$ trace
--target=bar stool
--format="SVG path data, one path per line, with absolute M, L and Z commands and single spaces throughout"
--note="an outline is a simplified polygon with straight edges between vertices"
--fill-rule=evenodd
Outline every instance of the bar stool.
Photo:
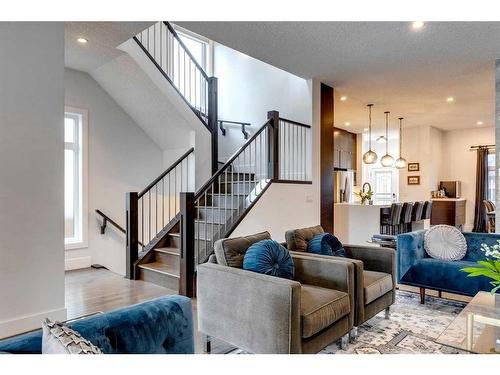
M 396 227 L 400 224 L 401 216 L 403 205 L 402 203 L 392 203 L 390 213 L 387 217 L 381 217 L 381 226 L 380 230 L 381 234 L 386 234 L 395 235 L 397 230 Z
M 411 223 L 412 219 L 413 207 L 414 206 L 413 202 L 405 202 L 402 207 L 400 220 L 400 224 L 397 229 L 397 233 L 396 234 L 406 233 L 411 231 Z
M 422 201 L 417 201 L 419 202 L 415 202 L 412 212 L 412 222 L 418 221 L 422 220 L 423 211 L 424 207 L 424 202 Z
M 432 201 L 425 201 L 423 209 L 422 220 L 427 219 L 431 219 L 432 205 Z

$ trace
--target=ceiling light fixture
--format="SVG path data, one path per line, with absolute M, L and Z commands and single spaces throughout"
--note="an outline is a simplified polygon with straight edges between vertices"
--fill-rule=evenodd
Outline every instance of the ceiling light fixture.
M 346 127 L 350 126 L 350 122 L 345 122 L 345 126 L 348 126 Z
M 380 135 L 382 136 L 377 137 L 376 142 L 378 143 L 382 143 L 387 141 L 386 137 L 384 135 Z
M 84 44 L 88 43 L 88 39 L 82 37 L 78 37 L 77 39 L 77 43 L 78 42 L 82 44 Z
M 388 153 L 388 116 L 390 112 L 386 110 L 385 114 L 386 120 L 386 135 L 385 133 L 386 141 L 386 154 L 381 158 L 381 162 L 382 166 L 386 167 L 390 167 L 392 166 L 394 162 L 394 158 Z
M 413 30 L 420 30 L 424 27 L 425 23 L 422 21 L 414 21 L 411 26 Z
M 366 132 L 370 129 L 367 128 L 364 128 L 363 131 Z
M 341 96 L 340 99 L 342 101 L 346 101 L 347 99 L 347 97 L 345 96 Z
M 454 97 L 450 96 L 451 97 L 447 97 L 446 100 L 448 103 L 454 102 Z
M 478 126 L 482 126 L 483 125 L 483 121 L 477 121 L 476 125 Z
M 399 158 L 395 161 L 394 166 L 398 169 L 402 169 L 406 167 L 407 163 L 406 159 L 405 159 L 401 156 L 402 152 L 402 120 L 405 118 L 399 118 Z
M 371 121 L 371 112 L 373 105 L 374 104 L 368 104 L 367 106 L 369 109 L 369 128 L 368 126 L 369 132 L 369 151 L 366 152 L 363 156 L 363 160 L 365 164 L 374 164 L 377 160 L 378 156 L 377 155 L 371 148 L 371 130 L 372 126 Z

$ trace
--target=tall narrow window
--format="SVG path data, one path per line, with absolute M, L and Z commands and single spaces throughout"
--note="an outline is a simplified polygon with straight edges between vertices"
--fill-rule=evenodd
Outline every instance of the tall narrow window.
M 64 220 L 65 242 L 66 248 L 76 248 L 86 246 L 86 223 L 87 223 L 85 211 L 86 202 L 84 178 L 86 178 L 86 173 L 84 173 L 84 167 L 86 167 L 85 158 L 86 154 L 85 150 L 86 144 L 86 115 L 84 111 L 74 109 L 65 111 L 64 126 L 64 139 L 65 143 L 64 152 Z
M 489 154 L 488 155 L 488 167 L 487 188 L 487 199 L 493 201 L 491 202 L 495 202 L 495 161 L 496 155 L 494 150 L 491 150 Z

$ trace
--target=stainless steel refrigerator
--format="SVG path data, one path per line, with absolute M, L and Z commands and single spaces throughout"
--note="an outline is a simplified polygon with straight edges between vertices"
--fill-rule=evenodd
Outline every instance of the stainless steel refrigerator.
M 354 171 L 342 171 L 338 170 L 334 172 L 334 203 L 352 203 L 353 201 Z

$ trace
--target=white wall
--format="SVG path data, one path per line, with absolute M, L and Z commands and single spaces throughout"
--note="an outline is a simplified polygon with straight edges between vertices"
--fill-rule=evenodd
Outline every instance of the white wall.
M 65 86 L 65 105 L 88 110 L 88 120 L 89 190 L 88 194 L 89 236 L 87 249 L 66 251 L 67 262 L 74 263 L 76 258 L 83 259 L 91 258 L 91 262 L 102 264 L 114 272 L 125 275 L 125 236 L 109 225 L 104 236 L 100 234 L 99 227 L 101 220 L 95 213 L 95 209 L 99 209 L 125 227 L 125 192 L 130 191 L 140 191 L 163 171 L 163 153 L 156 144 L 146 134 L 100 86 L 95 80 L 86 73 L 65 68 L 64 82 Z
M 495 144 L 495 128 L 491 127 L 485 128 L 478 128 L 458 130 L 444 132 L 442 149 L 444 169 L 442 176 L 439 180 L 461 180 L 461 185 L 462 197 L 466 199 L 466 223 L 463 229 L 469 231 L 473 229 L 475 198 L 475 189 L 476 167 L 477 157 L 476 152 L 470 151 L 470 146 L 479 145 Z
M 428 126 L 404 128 L 403 147 L 403 156 L 410 162 L 420 162 L 420 172 L 408 172 L 406 168 L 400 171 L 400 201 L 406 201 L 429 200 L 431 191 L 438 188 L 439 181 L 450 180 L 461 180 L 462 197 L 466 199 L 466 223 L 463 230 L 471 230 L 473 226 L 475 198 L 476 153 L 469 150 L 472 145 L 495 144 L 495 131 L 493 127 L 463 129 L 444 131 Z M 407 175 L 420 175 L 422 184 L 416 186 L 407 185 Z
M 276 241 L 284 241 L 285 230 L 320 224 L 320 81 L 312 80 L 307 82 L 312 94 L 311 108 L 312 112 L 312 121 L 306 121 L 312 123 L 312 184 L 308 185 L 292 184 L 272 184 L 243 220 L 232 234 L 231 237 L 243 236 L 267 230 Z
M 267 111 L 276 110 L 280 112 L 280 116 L 310 125 L 312 112 L 312 92 L 308 81 L 256 59 L 220 44 L 214 43 L 214 74 L 218 79 L 218 119 L 247 122 L 252 124 L 248 130 L 252 134 L 262 126 L 267 119 Z M 240 127 L 227 125 L 226 137 L 219 132 L 219 156 L 222 161 L 227 160 L 245 141 Z
M 402 156 L 406 159 L 408 163 L 420 163 L 420 170 L 417 172 L 409 172 L 406 167 L 399 171 L 399 201 L 422 201 L 430 199 L 430 192 L 437 189 L 439 180 L 442 180 L 439 176 L 442 170 L 441 164 L 442 152 L 442 147 L 441 143 L 442 136 L 442 132 L 438 129 L 433 128 L 429 126 L 420 126 L 418 127 L 404 128 L 403 133 Z M 420 176 L 420 185 L 407 185 L 407 176 Z
M 44 318 L 64 320 L 66 316 L 64 305 L 64 246 L 63 153 L 64 143 L 63 134 L 64 88 L 63 84 L 64 54 L 64 27 L 62 23 L 0 23 L 0 148 L 0 286 L 0 338 L 39 327 Z

